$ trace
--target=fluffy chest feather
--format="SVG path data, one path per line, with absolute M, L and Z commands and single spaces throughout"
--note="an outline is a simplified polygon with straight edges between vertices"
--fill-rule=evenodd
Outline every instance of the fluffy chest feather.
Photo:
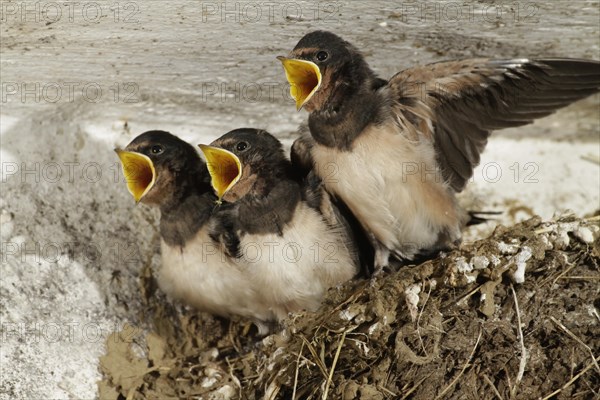
M 162 290 L 170 296 L 203 311 L 223 316 L 240 315 L 259 320 L 268 320 L 274 317 L 269 305 L 265 304 L 260 293 L 249 282 L 251 275 L 250 271 L 241 264 L 225 255 L 221 250 L 208 236 L 207 228 L 202 228 L 193 239 L 186 243 L 184 248 L 168 245 L 163 241 L 161 245 L 162 255 L 162 267 L 159 273 L 158 281 Z
M 460 237 L 459 223 L 453 195 L 447 191 L 440 172 L 436 165 L 433 146 L 424 139 L 420 141 L 411 141 L 401 134 L 397 125 L 391 123 L 383 126 L 371 125 L 355 140 L 351 151 L 342 151 L 316 144 L 313 148 L 312 154 L 317 172 L 324 182 L 328 190 L 345 201 L 359 220 L 383 245 L 404 257 L 411 258 L 419 249 L 432 247 L 438 240 L 441 233 L 451 231 L 451 236 Z
M 356 256 L 345 235 L 341 230 L 328 226 L 317 212 L 301 202 L 297 206 L 292 219 L 286 226 L 281 236 L 274 234 L 261 234 L 245 235 L 240 242 L 243 263 L 252 269 L 252 282 L 260 290 L 265 302 L 275 305 L 273 309 L 278 318 L 282 318 L 289 312 L 305 309 L 314 310 L 318 307 L 327 289 L 352 278 L 358 270 Z
M 341 232 L 326 225 L 318 213 L 300 202 L 292 219 L 281 236 L 274 234 L 261 234 L 243 235 L 240 243 L 241 257 L 236 259 L 229 258 L 209 237 L 206 229 L 202 229 L 183 249 L 162 243 L 162 253 L 163 265 L 159 275 L 159 284 L 167 294 L 201 310 L 224 316 L 236 314 L 262 321 L 283 318 L 290 312 L 306 309 L 313 310 L 318 307 L 327 289 L 353 277 L 357 271 L 356 256 Z

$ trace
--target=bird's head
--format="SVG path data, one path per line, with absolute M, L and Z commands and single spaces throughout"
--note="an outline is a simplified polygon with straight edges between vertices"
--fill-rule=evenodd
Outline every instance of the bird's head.
M 148 131 L 138 136 L 123 149 L 115 149 L 121 162 L 128 189 L 135 201 L 158 206 L 167 203 L 177 195 L 182 196 L 183 192 L 193 187 L 199 188 L 192 182 L 201 182 L 204 175 L 208 180 L 208 174 L 205 164 L 194 147 L 170 133 L 163 131 Z
M 234 202 L 249 193 L 257 194 L 263 192 L 271 179 L 275 179 L 279 174 L 284 172 L 287 161 L 281 143 L 269 133 L 263 130 L 248 128 L 242 128 L 228 132 L 209 145 L 199 145 L 206 158 L 208 169 L 212 179 L 212 185 L 219 199 L 223 199 L 229 202 Z
M 338 98 L 357 92 L 360 88 L 373 74 L 360 53 L 354 46 L 333 33 L 325 31 L 314 31 L 304 36 L 287 57 L 280 56 L 276 57 L 282 62 L 290 88 L 290 92 L 296 103 L 297 110 L 304 108 L 310 112 L 323 110 L 333 106 Z

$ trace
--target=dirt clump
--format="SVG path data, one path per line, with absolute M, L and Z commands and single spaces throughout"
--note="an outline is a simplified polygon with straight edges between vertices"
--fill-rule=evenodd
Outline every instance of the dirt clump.
M 546 222 L 533 218 L 509 228 L 500 226 L 488 238 L 464 245 L 459 249 L 417 266 L 404 266 L 396 272 L 371 280 L 357 280 L 331 290 L 319 312 L 292 315 L 273 335 L 258 340 L 250 326 L 178 309 L 151 290 L 145 291 L 151 329 L 128 327 L 108 338 L 106 355 L 100 359 L 104 378 L 98 385 L 102 399 L 168 399 L 172 398 L 233 399 L 590 399 L 600 397 L 600 241 L 599 216 L 584 219 L 564 215 Z

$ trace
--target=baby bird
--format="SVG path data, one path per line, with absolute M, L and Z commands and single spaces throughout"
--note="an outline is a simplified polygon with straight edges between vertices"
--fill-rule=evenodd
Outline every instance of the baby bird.
M 271 304 L 271 309 L 276 319 L 282 319 L 290 312 L 301 310 L 317 310 L 327 290 L 352 278 L 359 270 L 359 260 L 352 232 L 348 223 L 323 189 L 319 180 L 313 175 L 294 167 L 286 157 L 280 142 L 266 131 L 245 128 L 233 130 L 215 141 L 210 146 L 200 145 L 205 156 L 212 179 L 212 184 L 221 203 L 233 206 L 218 214 L 221 226 L 226 227 L 215 239 L 224 244 L 223 251 L 237 260 L 238 265 L 246 271 L 252 286 L 260 288 L 264 303 Z
M 235 193 L 244 197 L 230 203 L 221 201 L 214 193 L 208 168 L 195 148 L 170 133 L 162 131 L 149 131 L 138 136 L 123 150 L 117 149 L 129 191 L 136 201 L 159 208 L 161 212 L 160 227 L 162 266 L 158 274 L 158 286 L 170 297 L 202 311 L 225 317 L 237 315 L 251 319 L 257 326 L 261 335 L 268 333 L 270 322 L 283 320 L 290 312 L 306 309 L 315 310 L 327 289 L 351 278 L 357 271 L 357 256 L 353 248 L 352 235 L 347 229 L 342 218 L 330 204 L 316 177 L 306 177 L 304 188 L 292 178 L 291 166 L 284 156 L 279 143 L 268 134 L 267 143 L 273 146 L 274 154 L 265 153 L 267 164 L 255 163 L 260 157 L 262 143 L 255 144 L 251 135 L 247 144 L 256 146 L 249 154 L 256 154 L 249 163 L 261 171 L 252 173 L 252 167 L 245 168 L 238 186 L 234 185 L 227 199 Z M 239 168 L 240 174 L 247 159 L 243 157 Z M 259 184 L 248 185 L 247 178 L 254 180 Z M 279 210 L 268 209 L 269 205 L 279 205 Z M 215 148 L 214 153 L 226 151 Z
M 121 161 L 128 188 L 135 201 L 159 208 L 161 212 L 160 227 L 162 263 L 158 276 L 159 287 L 170 297 L 202 311 L 225 317 L 237 315 L 249 318 L 256 323 L 261 334 L 266 333 L 266 322 L 285 316 L 280 304 L 274 303 L 264 293 L 270 291 L 256 280 L 252 266 L 221 251 L 223 244 L 213 239 L 222 235 L 223 228 L 219 223 L 219 214 L 227 212 L 228 205 L 217 206 L 217 200 L 211 185 L 211 178 L 205 164 L 196 148 L 166 131 L 149 131 L 138 136 L 123 150 L 116 150 Z
M 541 59 L 492 59 L 482 58 L 436 63 L 407 69 L 386 80 L 379 78 L 371 69 L 357 48 L 331 32 L 317 31 L 305 35 L 287 57 L 280 57 L 298 109 L 305 108 L 309 113 L 310 145 L 304 137 L 298 147 L 309 151 L 304 160 L 309 160 L 329 192 L 346 203 L 367 232 L 375 248 L 376 274 L 388 265 L 390 253 L 402 260 L 412 260 L 417 256 L 451 248 L 460 243 L 461 229 L 470 216 L 457 205 L 456 193 L 462 191 L 478 162 L 492 130 L 520 126 L 547 115 L 562 107 L 597 92 L 600 87 L 600 65 L 599 61 L 555 58 Z

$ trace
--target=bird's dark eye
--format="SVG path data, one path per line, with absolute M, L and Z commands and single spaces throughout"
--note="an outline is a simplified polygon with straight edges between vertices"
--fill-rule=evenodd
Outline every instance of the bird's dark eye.
M 239 142 L 236 146 L 236 150 L 242 152 L 240 151 L 244 151 L 248 147 L 248 143 L 244 142 Z
M 325 61 L 328 57 L 329 56 L 327 52 L 323 51 L 319 51 L 316 55 L 316 59 L 319 61 Z
M 157 154 L 161 154 L 164 150 L 162 146 L 160 145 L 153 145 L 151 148 L 151 153 L 156 155 Z

